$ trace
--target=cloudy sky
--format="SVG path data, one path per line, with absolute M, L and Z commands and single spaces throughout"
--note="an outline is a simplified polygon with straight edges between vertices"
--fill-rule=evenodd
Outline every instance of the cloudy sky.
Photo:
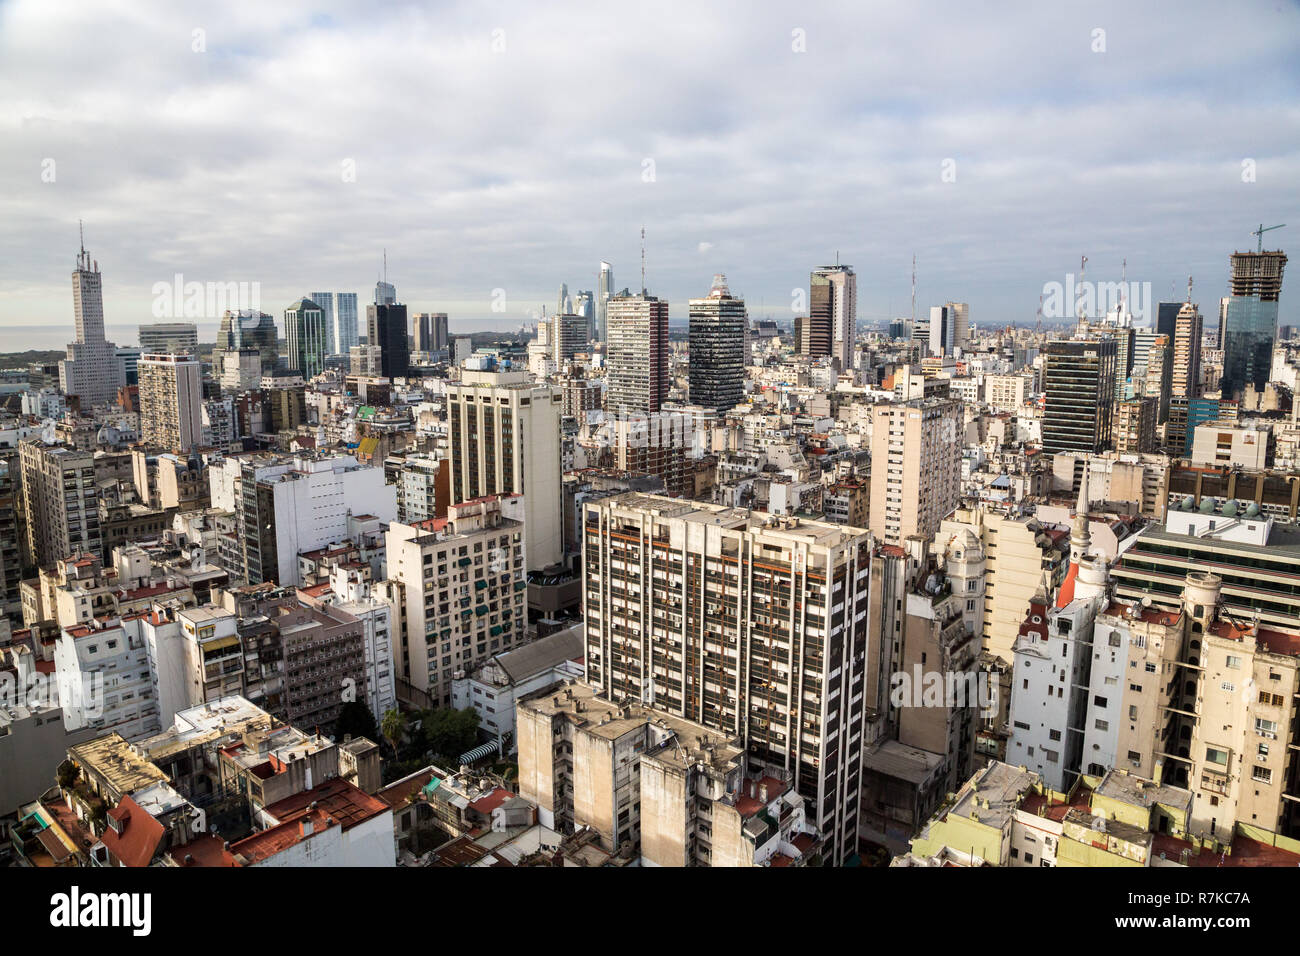
M 70 283 L 80 217 L 105 277 L 105 312 L 111 326 L 151 321 L 157 281 L 259 282 L 261 308 L 278 316 L 294 297 L 319 289 L 356 291 L 367 302 L 386 246 L 389 278 L 412 309 L 449 311 L 454 328 L 515 327 L 536 308 L 553 308 L 559 284 L 593 289 L 600 259 L 612 261 L 618 286 L 640 286 L 640 228 L 646 229 L 648 287 L 684 319 L 686 298 L 707 294 L 713 272 L 725 272 L 755 316 L 791 317 L 792 290 L 806 286 L 809 268 L 839 258 L 859 272 L 859 319 L 871 321 L 909 313 L 912 253 L 918 257 L 918 307 L 965 299 L 977 324 L 1033 321 L 1044 283 L 1063 280 L 1088 255 L 1088 279 L 1117 281 L 1125 257 L 1129 280 L 1150 281 L 1154 299 L 1183 298 L 1189 273 L 1207 316 L 1226 287 L 1230 251 L 1254 247 L 1253 227 L 1287 222 L 1266 244 L 1300 251 L 1300 130 L 1300 8 L 1294 2 L 937 4 L 627 3 L 222 3 L 199 15 L 199 4 L 0 0 L 0 349 L 20 347 L 13 326 L 72 324 Z M 1283 295 L 1282 321 L 1300 325 L 1300 272 Z

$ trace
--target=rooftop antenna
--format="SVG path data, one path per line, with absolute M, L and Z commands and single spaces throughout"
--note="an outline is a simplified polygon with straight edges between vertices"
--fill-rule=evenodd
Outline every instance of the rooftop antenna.
M 1121 295 L 1120 306 L 1120 313 L 1117 322 L 1122 321 L 1122 317 L 1126 312 L 1127 298 L 1127 281 L 1126 277 L 1127 273 L 1127 262 L 1126 257 L 1122 259 L 1122 275 L 1120 297 Z
M 79 221 L 80 247 L 81 254 L 84 255 L 86 251 L 84 247 L 84 227 L 83 222 L 80 218 Z
M 383 281 L 387 284 L 387 276 L 386 253 L 386 246 L 383 250 Z
M 1189 274 L 1187 285 L 1187 303 L 1191 304 L 1192 299 L 1193 277 Z
M 641 271 L 642 285 L 641 289 L 643 297 L 646 293 L 645 272 L 645 230 L 643 225 L 641 229 Z
M 911 319 L 913 326 L 915 326 L 916 316 L 916 253 L 913 254 L 911 285 Z
M 1281 224 L 1269 227 L 1265 227 L 1260 222 L 1258 229 L 1251 232 L 1251 234 L 1258 236 L 1257 253 L 1262 253 L 1262 233 L 1282 228 L 1287 224 Z

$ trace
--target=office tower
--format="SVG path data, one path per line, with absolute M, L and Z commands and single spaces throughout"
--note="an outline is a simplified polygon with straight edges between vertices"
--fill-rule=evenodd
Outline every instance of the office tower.
M 446 384 L 449 429 L 450 499 L 457 504 L 490 495 L 524 494 L 526 501 L 526 565 L 529 570 L 541 570 L 559 561 L 562 556 L 560 422 L 563 393 L 559 387 L 534 383 L 527 372 L 463 371 L 460 382 Z
M 1148 348 L 1146 356 L 1142 395 L 1157 399 L 1156 420 L 1157 427 L 1168 420 L 1171 402 L 1171 387 L 1173 352 L 1172 341 L 1166 336 L 1158 335 Z
M 1177 316 L 1184 303 L 1178 302 L 1160 302 L 1157 306 L 1157 315 L 1154 330 L 1156 334 L 1168 336 L 1170 341 L 1174 341 L 1175 336 Z
M 955 508 L 960 497 L 962 409 L 960 400 L 934 398 L 895 404 L 879 404 L 872 408 L 870 507 L 868 513 L 870 529 L 879 541 L 898 546 L 910 535 L 934 536 L 942 522 Z
M 125 386 L 138 385 L 138 362 L 143 350 L 137 347 L 117 346 L 116 351 L 117 358 L 121 362 Z
M 1134 367 L 1134 358 L 1137 330 L 1130 325 L 1124 325 L 1109 330 L 1108 334 L 1112 335 L 1116 341 L 1117 352 L 1115 378 L 1115 400 L 1119 401 L 1126 397 L 1129 379 Z
M 253 348 L 259 350 L 262 372 L 269 373 L 275 370 L 279 361 L 279 337 L 274 318 L 268 314 L 253 310 L 242 310 L 237 312 L 227 311 L 223 316 L 218 334 L 216 350 L 235 350 Z
M 862 773 L 860 740 L 865 733 L 864 675 L 868 640 L 870 537 L 866 531 L 828 523 L 761 515 L 727 507 L 632 493 L 585 503 L 581 522 L 587 680 L 604 699 L 651 707 L 739 738 L 751 775 L 771 772 L 793 783 L 825 843 L 826 860 L 837 865 L 856 852 Z M 795 602 L 803 608 L 798 615 L 788 612 Z M 588 784 L 575 779 L 575 790 Z
M 20 541 L 24 535 L 22 524 L 22 494 L 20 484 L 20 458 L 11 449 L 0 460 L 0 631 L 7 616 L 13 624 L 22 620 L 21 584 L 23 568 Z
M 1098 452 L 1111 446 L 1116 354 L 1116 340 L 1108 337 L 1104 339 L 1052 341 L 1045 345 L 1043 377 L 1046 400 L 1042 426 L 1043 451 L 1048 454 L 1065 451 Z
M 945 304 L 953 328 L 952 337 L 952 347 L 962 349 L 966 348 L 969 340 L 969 303 L 949 302 Z
M 374 300 L 374 305 L 391 305 L 397 302 L 394 285 L 384 280 L 379 280 L 376 285 Z
M 953 317 L 946 306 L 931 307 L 928 331 L 928 354 L 932 356 L 943 357 L 951 356 L 954 342 L 954 336 Z
M 145 443 L 168 451 L 189 452 L 202 442 L 202 388 L 200 364 L 193 355 L 176 353 L 145 353 L 139 363 L 139 385 L 141 436 Z
M 19 454 L 26 535 L 26 562 L 39 568 L 47 568 L 73 554 L 87 552 L 102 558 L 102 538 L 99 525 L 98 491 L 96 485 L 93 453 L 50 444 L 38 439 L 25 439 L 20 442 Z
M 93 406 L 115 402 L 119 388 L 124 384 L 123 370 L 115 345 L 105 340 L 102 295 L 102 279 L 97 262 L 91 259 L 82 244 L 73 278 L 75 341 L 67 345 L 66 358 L 59 363 L 59 382 L 61 391 L 69 397 L 76 396 L 80 401 L 82 409 L 88 412 Z
M 856 333 L 856 275 L 849 265 L 836 265 L 816 268 L 810 275 L 810 290 L 809 317 L 815 328 L 827 327 L 830 333 L 830 356 L 837 360 L 841 371 L 851 370 L 853 366 L 852 356 Z
M 315 292 L 310 295 L 310 300 L 316 303 L 321 309 L 324 317 L 326 332 L 327 354 L 333 355 L 339 352 L 336 336 L 335 297 L 333 292 Z
M 1227 314 L 1230 297 L 1226 296 L 1220 299 L 1218 314 L 1218 324 L 1216 334 L 1216 347 L 1221 351 L 1224 347 L 1224 336 L 1226 325 Z
M 706 298 L 689 300 L 689 400 L 692 405 L 705 407 L 724 414 L 744 400 L 745 353 L 747 314 L 744 300 L 731 296 L 724 275 L 714 275 L 711 290 Z
M 288 308 L 285 313 L 287 367 L 308 380 L 323 371 L 326 348 L 324 316 L 322 311 L 311 299 L 300 299 Z
M 349 354 L 351 348 L 359 344 L 358 323 L 358 306 L 356 293 L 339 292 L 335 296 L 335 307 L 333 337 L 334 345 L 337 354 Z
M 423 343 L 417 340 L 416 345 L 416 351 L 437 352 L 446 350 L 449 344 L 448 329 L 448 317 L 446 313 L 429 313 L 429 321 L 428 339 Z
M 558 296 L 555 314 L 560 315 L 572 312 L 567 283 L 562 283 Z
M 583 316 L 593 322 L 595 314 L 594 297 L 592 291 L 579 291 L 574 294 L 572 312 L 575 314 Z
M 614 282 L 611 264 L 601 260 L 596 293 L 595 306 L 595 327 L 593 331 L 593 340 L 597 342 L 606 342 L 608 303 L 614 294 Z
M 138 328 L 139 345 L 142 353 L 178 352 L 198 356 L 198 336 L 197 327 L 194 323 L 178 322 L 143 324 Z
M 1272 352 L 1276 336 L 1280 293 L 1287 256 L 1281 251 L 1234 253 L 1231 257 L 1232 271 L 1231 290 L 1224 322 L 1223 345 L 1223 372 L 1220 384 L 1222 398 L 1239 400 L 1251 384 L 1258 393 L 1267 386 L 1272 364 Z
M 446 519 L 407 524 L 392 521 L 385 536 L 388 579 L 376 587 L 376 593 L 388 601 L 400 640 L 393 642 L 397 676 L 428 695 L 435 706 L 450 706 L 453 677 L 526 640 L 526 569 L 523 542 L 526 514 L 522 495 L 494 495 L 449 507 Z
M 380 348 L 380 374 L 390 379 L 404 378 L 409 374 L 410 348 L 407 330 L 407 306 L 391 302 L 367 306 L 367 345 Z
M 460 336 L 452 340 L 452 364 L 459 367 L 473 354 L 474 349 L 472 337 L 468 336 Z
M 794 349 L 798 354 L 812 358 L 830 357 L 832 353 L 832 333 L 833 319 L 825 315 L 794 317 L 793 341 Z
M 587 351 L 590 344 L 588 319 L 578 314 L 558 314 L 552 317 L 550 324 L 550 339 L 547 348 L 558 367 L 562 367 L 579 353 Z
M 433 350 L 431 346 L 433 339 L 433 317 L 431 313 L 414 313 L 411 317 L 411 327 L 414 352 L 429 352 Z
M 668 302 L 643 292 L 637 295 L 622 295 L 607 299 L 605 332 L 607 367 L 606 409 L 613 415 L 625 416 L 631 414 L 649 415 L 658 412 L 668 395 L 669 386 L 668 363 Z

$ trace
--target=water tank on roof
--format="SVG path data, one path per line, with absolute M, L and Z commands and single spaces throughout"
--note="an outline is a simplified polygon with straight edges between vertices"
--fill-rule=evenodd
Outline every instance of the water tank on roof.
M 1246 512 L 1246 516 L 1251 518 L 1259 516 L 1260 511 L 1259 504 L 1252 502 L 1247 505 Z
M 1206 514 L 1214 513 L 1214 500 L 1207 498 L 1202 500 L 1199 509 L 1201 513 Z
M 1228 501 L 1221 510 L 1224 517 L 1235 517 L 1238 512 L 1238 505 L 1233 501 Z

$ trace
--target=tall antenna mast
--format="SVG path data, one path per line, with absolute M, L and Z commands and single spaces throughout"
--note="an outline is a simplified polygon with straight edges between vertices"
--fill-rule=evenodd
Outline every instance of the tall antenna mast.
M 1193 277 L 1189 275 L 1188 279 L 1187 288 L 1187 303 L 1190 304 L 1192 300 Z
M 914 252 L 913 256 L 911 282 L 911 319 L 913 326 L 915 326 L 916 316 L 916 255 Z
M 383 279 L 386 284 L 387 282 L 387 276 L 386 253 L 386 246 L 383 250 Z
M 1120 315 L 1116 321 L 1122 321 L 1122 316 L 1126 313 L 1127 299 L 1127 262 L 1125 257 L 1122 261 L 1122 273 L 1120 311 Z
M 1081 258 L 1080 285 L 1080 289 L 1082 292 L 1086 274 L 1086 262 L 1089 260 L 1085 254 Z M 1081 295 L 1078 302 L 1078 319 L 1082 322 L 1086 317 L 1084 313 Z
M 86 251 L 84 247 L 84 228 L 83 221 L 79 218 L 80 252 L 84 255 Z
M 641 272 L 642 284 L 641 289 L 643 297 L 646 293 L 645 270 L 645 230 L 643 225 L 641 229 Z

